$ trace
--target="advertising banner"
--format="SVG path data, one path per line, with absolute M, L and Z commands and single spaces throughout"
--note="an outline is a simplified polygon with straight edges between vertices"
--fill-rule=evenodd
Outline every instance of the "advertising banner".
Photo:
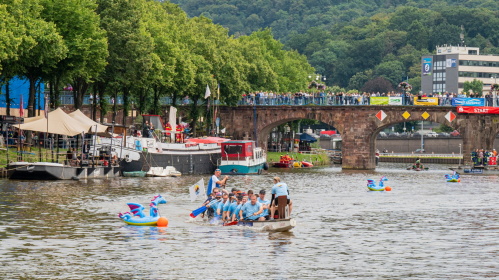
M 402 105 L 402 97 L 389 97 L 389 105 Z
M 424 75 L 432 75 L 432 58 L 423 58 L 422 68 L 423 66 L 422 73 Z
M 452 106 L 485 106 L 485 98 L 453 98 L 452 101 Z
M 446 62 L 446 67 L 449 68 L 453 68 L 457 67 L 457 60 L 455 59 L 447 59 Z
M 434 97 L 424 97 L 420 98 L 414 98 L 414 105 L 438 105 L 438 98 Z
M 499 114 L 499 107 L 486 107 L 466 106 L 458 106 L 457 108 L 457 112 L 460 113 L 483 114 Z
M 370 105 L 402 105 L 402 97 L 370 97 Z
M 370 97 L 370 105 L 388 105 L 389 103 L 388 97 Z

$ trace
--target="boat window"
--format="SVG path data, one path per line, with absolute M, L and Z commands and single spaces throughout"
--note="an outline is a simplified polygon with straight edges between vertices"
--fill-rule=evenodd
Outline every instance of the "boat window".
M 227 154 L 240 154 L 242 151 L 242 146 L 240 145 L 228 145 L 224 146 L 224 152 Z

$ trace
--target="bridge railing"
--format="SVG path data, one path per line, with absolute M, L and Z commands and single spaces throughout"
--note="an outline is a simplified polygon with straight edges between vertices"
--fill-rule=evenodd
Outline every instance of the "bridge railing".
M 418 97 L 408 96 L 384 97 L 385 98 L 394 98 L 398 100 L 395 103 L 386 101 L 386 103 L 379 103 L 379 96 L 347 96 L 329 95 L 321 96 L 291 95 L 255 96 L 249 95 L 243 97 L 236 105 L 255 106 L 277 106 L 281 105 L 294 106 L 304 106 L 308 105 L 327 106 L 343 106 L 368 105 L 411 106 L 415 105 L 436 106 L 452 106 L 452 99 L 445 96 L 430 97 L 433 102 L 421 102 L 428 99 L 419 99 Z M 66 105 L 70 105 L 74 104 L 74 96 L 68 92 L 64 92 L 60 97 L 61 104 Z M 116 99 L 106 96 L 107 103 L 112 105 L 116 102 L 117 105 L 123 105 L 123 99 L 121 95 Z M 187 97 L 176 100 L 175 104 L 178 106 L 187 105 L 191 105 L 192 101 Z M 166 96 L 160 98 L 160 105 L 172 105 L 173 101 L 171 97 Z M 88 95 L 83 98 L 83 105 L 90 105 L 93 101 L 93 95 Z M 493 106 L 491 98 L 482 98 L 483 106 Z M 211 103 L 217 105 L 228 105 L 218 100 L 210 100 Z M 199 106 L 206 105 L 207 100 L 198 100 Z M 461 99 L 474 99 L 475 101 L 480 98 L 470 98 L 458 97 Z M 498 96 L 496 104 L 499 104 L 499 98 Z

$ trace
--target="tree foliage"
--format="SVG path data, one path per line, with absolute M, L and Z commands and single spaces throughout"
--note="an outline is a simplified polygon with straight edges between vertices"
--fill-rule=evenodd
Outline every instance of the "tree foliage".
M 310 63 L 320 74 L 328 77 L 327 84 L 353 89 L 359 86 L 359 73 L 373 72 L 371 79 L 378 77 L 386 77 L 395 87 L 404 77 L 413 80 L 420 76 L 420 56 L 434 53 L 436 45 L 449 44 L 453 45 L 462 44 L 459 34 L 464 33 L 464 44 L 481 48 L 481 54 L 499 54 L 499 2 L 490 0 L 480 1 L 469 0 L 459 1 L 442 0 L 430 1 L 419 0 L 407 1 L 376 1 L 354 0 L 347 1 L 325 0 L 292 0 L 269 1 L 215 0 L 208 1 L 186 0 L 172 0 L 181 6 L 191 16 L 204 15 L 213 19 L 213 21 L 229 28 L 230 34 L 245 35 L 263 28 L 271 27 L 273 33 L 287 48 L 296 50 L 305 55 Z M 389 61 L 402 61 L 403 68 L 396 64 L 395 74 L 388 75 L 387 68 Z

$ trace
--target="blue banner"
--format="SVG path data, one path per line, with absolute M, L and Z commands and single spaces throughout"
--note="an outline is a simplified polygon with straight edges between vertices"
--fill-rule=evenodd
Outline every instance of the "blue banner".
M 423 60 L 422 67 L 423 65 L 422 74 L 425 75 L 432 75 L 432 58 L 423 58 Z
M 485 98 L 453 98 L 452 101 L 452 106 L 485 106 Z

